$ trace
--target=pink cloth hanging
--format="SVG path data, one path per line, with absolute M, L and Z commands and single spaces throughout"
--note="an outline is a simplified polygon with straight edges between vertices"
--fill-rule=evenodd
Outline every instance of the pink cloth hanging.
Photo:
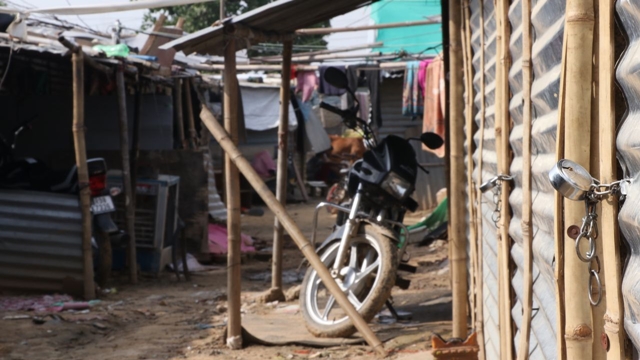
M 317 85 L 318 81 L 315 71 L 297 71 L 297 77 L 296 75 L 297 83 L 295 93 L 302 92 L 302 101 L 305 102 L 309 101 Z

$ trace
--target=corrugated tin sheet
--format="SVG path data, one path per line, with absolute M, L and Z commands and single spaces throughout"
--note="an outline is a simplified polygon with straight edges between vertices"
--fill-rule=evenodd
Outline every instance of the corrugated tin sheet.
M 628 1 L 617 1 L 616 10 L 629 39 L 628 47 L 618 65 L 616 76 L 627 101 L 628 110 L 620 128 L 617 139 L 618 156 L 624 169 L 625 177 L 633 178 L 626 200 L 619 213 L 619 226 L 631 249 L 622 284 L 622 291 L 624 302 L 624 326 L 636 349 L 640 349 L 640 226 L 638 219 L 640 212 L 640 163 L 640 135 L 637 130 L 640 126 L 640 77 L 638 71 L 640 60 L 636 55 L 640 46 L 639 36 L 640 12 L 640 3 Z
M 370 4 L 372 0 L 343 0 L 337 1 L 315 0 L 281 0 L 266 5 L 238 16 L 227 19 L 224 24 L 206 28 L 163 45 L 162 49 L 174 48 L 188 54 L 195 52 L 214 55 L 223 55 L 223 42 L 224 37 L 223 30 L 226 25 L 240 24 L 254 29 L 276 34 L 291 33 L 296 30 L 314 25 L 339 15 L 345 14 L 362 6 Z M 237 42 L 238 50 L 246 48 L 248 43 L 243 40 Z
M 548 208 L 549 200 L 553 193 L 546 180 L 548 168 L 547 159 L 554 160 L 555 146 L 553 139 L 546 138 L 541 147 L 541 137 L 546 136 L 554 136 L 556 119 L 557 97 L 547 95 L 558 92 L 558 74 L 550 71 L 555 71 L 554 62 L 559 65 L 562 47 L 557 44 L 562 41 L 563 8 L 558 6 L 559 2 L 547 1 L 533 1 L 532 15 L 535 34 L 533 48 L 534 82 L 532 91 L 533 103 L 533 152 L 532 156 L 534 216 L 533 308 L 532 319 L 529 350 L 531 359 L 550 359 L 556 356 L 555 292 L 553 285 L 553 236 L 551 232 L 553 224 L 553 214 L 545 210 L 545 214 L 540 214 L 540 205 Z M 510 205 L 513 212 L 509 232 L 513 240 L 511 255 L 516 268 L 512 281 L 515 299 L 512 315 L 516 327 L 520 330 L 522 315 L 523 280 L 524 255 L 521 218 L 523 197 L 522 188 L 523 153 L 522 142 L 523 131 L 522 122 L 523 109 L 522 88 L 522 22 L 521 1 L 517 0 L 511 4 L 509 15 L 511 26 L 510 50 L 512 57 L 512 65 L 509 75 L 509 82 L 512 95 L 509 106 L 511 117 L 514 123 L 510 138 L 510 142 L 514 155 L 510 170 L 515 177 L 513 190 L 510 196 Z M 515 335 L 515 347 L 519 345 L 518 339 L 520 335 L 519 330 Z M 541 134 L 539 129 L 540 124 L 544 124 L 545 135 Z M 545 269 L 547 276 L 540 276 L 540 268 Z M 544 26 L 543 21 L 547 21 L 557 27 Z M 548 154 L 544 157 L 538 157 L 543 153 Z
M 63 281 L 68 278 L 81 282 L 83 278 L 82 248 L 81 243 L 82 235 L 81 214 L 78 197 L 74 195 L 67 195 L 37 192 L 0 190 L 0 288 L 6 288 L 51 291 L 63 291 Z

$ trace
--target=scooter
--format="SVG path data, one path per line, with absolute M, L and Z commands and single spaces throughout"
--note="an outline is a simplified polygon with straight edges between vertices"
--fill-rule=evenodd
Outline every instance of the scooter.
M 16 127 L 12 132 L 12 137 L 11 141 L 0 135 L 0 188 L 6 189 L 40 191 L 74 194 L 79 194 L 79 185 L 76 164 L 69 171 L 61 172 L 56 172 L 50 169 L 40 160 L 32 158 L 17 159 L 14 154 L 15 147 L 20 134 L 31 127 L 32 118 Z M 92 240 L 94 251 L 95 263 L 98 267 L 96 272 L 99 285 L 104 285 L 110 276 L 112 264 L 112 247 L 126 244 L 129 238 L 128 234 L 120 230 L 112 220 L 111 213 L 116 212 L 112 197 L 120 194 L 122 189 L 116 188 L 106 189 L 107 164 L 103 158 L 93 158 L 87 160 L 89 176 L 89 186 L 91 193 L 91 208 L 93 229 Z
M 340 115 L 347 127 L 362 130 L 367 149 L 363 158 L 355 163 L 349 174 L 346 193 L 352 198 L 350 207 L 324 202 L 319 204 L 314 215 L 314 227 L 311 240 L 315 247 L 315 235 L 319 210 L 325 207 L 332 207 L 348 215 L 342 224 L 337 223 L 333 232 L 316 250 L 337 283 L 365 321 L 370 321 L 386 303 L 392 313 L 396 313 L 389 300 L 393 286 L 409 288 L 409 281 L 396 276 L 398 271 L 416 272 L 416 268 L 403 261 L 407 243 L 405 234 L 409 233 L 403 222 L 406 211 L 415 211 L 419 204 L 410 196 L 414 192 L 418 169 L 429 172 L 418 164 L 415 152 L 408 140 L 418 140 L 433 150 L 443 145 L 443 138 L 433 133 L 424 133 L 419 138 L 405 139 L 391 134 L 379 142 L 368 123 L 356 116 L 360 104 L 356 104 L 352 109 L 342 110 L 321 102 L 320 107 Z M 309 268 L 305 274 L 300 293 L 300 308 L 308 330 L 317 337 L 347 337 L 356 332 L 356 328 L 345 312 L 337 305 L 335 299 L 324 286 L 314 268 Z M 335 87 L 344 89 L 356 99 L 344 73 L 334 67 L 325 71 L 325 80 Z

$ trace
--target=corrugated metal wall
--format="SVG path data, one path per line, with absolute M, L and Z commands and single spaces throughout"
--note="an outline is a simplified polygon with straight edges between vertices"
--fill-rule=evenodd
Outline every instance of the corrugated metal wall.
M 533 116 L 532 143 L 533 251 L 533 314 L 529 353 L 532 359 L 552 359 L 556 357 L 556 313 L 554 279 L 554 266 L 553 208 L 548 205 L 553 203 L 554 191 L 547 178 L 548 170 L 555 164 L 555 145 L 560 68 L 564 23 L 564 0 L 532 0 L 533 61 L 532 110 Z M 509 109 L 513 124 L 510 141 L 514 156 L 510 169 L 515 178 L 509 202 L 513 214 L 509 229 L 513 242 L 511 256 L 515 267 L 511 283 L 515 297 L 512 306 L 512 319 L 515 325 L 514 345 L 518 347 L 522 317 L 523 275 L 522 269 L 524 260 L 522 244 L 522 117 L 522 23 L 521 0 L 513 0 L 509 8 L 510 38 L 510 53 L 512 57 L 512 66 L 509 73 L 510 98 Z M 483 152 L 479 154 L 480 130 L 475 132 L 474 179 L 478 179 L 478 166 L 482 164 L 482 182 L 486 181 L 497 174 L 497 159 L 495 149 L 494 115 L 496 60 L 496 21 L 493 0 L 472 0 L 470 4 L 475 98 L 475 109 L 479 111 L 484 101 L 485 113 Z M 498 291 L 497 242 L 496 226 L 492 220 L 494 205 L 492 191 L 482 196 L 482 208 L 483 294 L 485 349 L 487 359 L 500 359 Z M 482 114 L 478 111 L 475 115 L 476 123 L 480 129 Z M 481 27 L 484 23 L 484 50 L 481 43 Z M 482 73 L 484 77 L 484 99 L 481 94 Z M 484 51 L 484 67 L 481 63 L 481 51 Z
M 63 284 L 70 278 L 81 283 L 83 278 L 82 235 L 81 215 L 78 197 L 74 195 L 68 195 L 36 192 L 0 190 L 0 288 L 7 288 L 52 291 L 63 291 Z
M 636 349 L 640 349 L 640 226 L 638 219 L 640 212 L 640 154 L 639 148 L 640 140 L 640 135 L 637 130 L 640 126 L 640 76 L 638 72 L 640 60 L 636 55 L 640 46 L 639 36 L 640 12 L 640 6 L 639 2 L 623 1 L 618 1 L 616 9 L 624 29 L 628 35 L 629 41 L 628 46 L 619 63 L 616 74 L 617 80 L 622 89 L 627 102 L 628 110 L 619 130 L 617 139 L 618 157 L 623 167 L 626 177 L 634 178 L 634 183 L 630 186 L 626 200 L 619 213 L 619 225 L 622 233 L 631 249 L 622 284 L 622 292 L 625 306 L 624 319 L 625 328 Z
M 473 157 L 477 173 L 478 166 L 482 164 L 482 182 L 486 181 L 495 176 L 497 169 L 495 146 L 494 118 L 496 59 L 496 20 L 493 0 L 472 0 L 470 4 L 471 16 L 472 45 L 474 53 L 473 62 L 475 72 L 473 82 L 476 93 L 475 102 L 476 108 L 480 109 L 484 101 L 484 126 L 483 153 L 479 152 L 480 140 L 480 131 L 476 132 L 474 138 L 476 149 Z M 492 215 L 495 208 L 492 193 L 486 193 L 479 201 L 481 202 L 482 224 L 481 244 L 483 256 L 482 262 L 483 310 L 485 350 L 487 359 L 500 359 L 498 294 L 497 237 L 496 226 L 492 220 Z M 479 129 L 482 125 L 482 114 L 479 110 L 474 119 Z M 482 48 L 480 28 L 484 22 L 484 49 Z M 482 81 L 481 73 L 484 75 L 484 99 L 481 93 Z M 484 64 L 481 64 L 481 54 L 484 50 Z M 474 178 L 478 179 L 479 174 L 475 173 Z

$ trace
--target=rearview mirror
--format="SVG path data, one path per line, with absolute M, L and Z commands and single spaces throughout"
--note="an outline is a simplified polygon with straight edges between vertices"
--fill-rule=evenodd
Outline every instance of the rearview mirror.
M 426 132 L 422 134 L 421 133 L 420 140 L 424 145 L 430 149 L 434 150 L 440 148 L 444 143 L 444 141 L 442 137 L 432 132 Z
M 331 85 L 337 88 L 342 89 L 348 89 L 348 81 L 345 73 L 334 67 L 329 67 L 324 73 L 324 80 Z

